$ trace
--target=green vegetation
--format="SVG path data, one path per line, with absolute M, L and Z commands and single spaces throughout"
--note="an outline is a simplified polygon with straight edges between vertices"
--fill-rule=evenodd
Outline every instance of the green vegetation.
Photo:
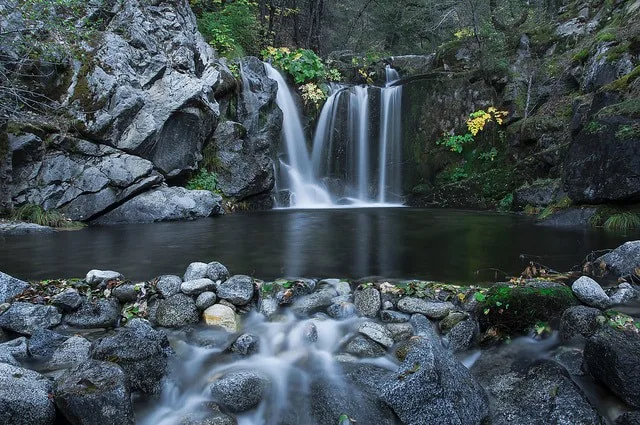
M 616 138 L 623 140 L 627 140 L 636 139 L 640 138 L 640 124 L 636 123 L 629 125 L 621 125 L 618 129 L 615 134 Z
M 549 205 L 542 210 L 538 215 L 538 219 L 543 220 L 549 217 L 559 211 L 568 208 L 572 205 L 572 200 L 566 196 L 561 199 Z
M 201 169 L 198 174 L 188 181 L 186 188 L 192 190 L 207 190 L 215 193 L 219 193 L 218 185 L 218 181 L 217 174 L 213 172 L 208 171 L 205 169 Z
M 614 41 L 616 38 L 615 34 L 612 33 L 610 29 L 607 28 L 598 33 L 596 37 L 596 41 L 601 43 Z
M 602 227 L 609 230 L 618 231 L 628 231 L 640 228 L 640 213 L 635 212 L 619 207 L 609 206 L 605 205 L 598 208 L 595 214 L 591 217 L 589 222 L 591 226 L 598 227 Z
M 256 17 L 257 8 L 255 3 L 247 0 L 236 0 L 224 4 L 220 2 L 210 10 L 203 12 L 198 21 L 199 29 L 207 41 L 223 56 L 230 58 L 234 58 L 250 54 L 255 54 L 259 51 L 260 41 L 260 24 Z
M 63 228 L 74 228 L 83 227 L 84 224 L 70 220 L 57 210 L 44 210 L 41 206 L 30 204 L 25 204 L 14 211 L 11 216 L 12 220 L 29 222 L 44 226 Z
M 572 62 L 579 64 L 582 64 L 588 59 L 589 55 L 589 49 L 586 48 L 579 51 L 572 56 Z
M 474 141 L 473 135 L 471 133 L 467 133 L 463 135 L 452 134 L 444 136 L 436 141 L 436 145 L 442 145 L 448 148 L 451 152 L 461 153 L 463 149 L 463 145 L 468 144 Z
M 320 80 L 325 78 L 327 74 L 325 67 L 322 61 L 313 51 L 305 49 L 299 49 L 291 51 L 290 49 L 283 47 L 280 48 L 268 47 L 261 52 L 264 59 L 270 61 L 276 67 L 286 72 L 294 79 L 295 83 L 299 85 Z
M 609 91 L 626 91 L 633 82 L 640 77 L 640 66 L 637 66 L 629 73 L 607 85 L 602 90 Z
M 499 201 L 498 206 L 498 210 L 503 211 L 510 211 L 512 207 L 513 201 L 513 193 L 510 193 L 506 195 Z
M 596 121 L 590 121 L 584 128 L 585 132 L 586 132 L 590 134 L 595 134 L 599 133 L 605 129 L 604 125 Z
M 613 310 L 607 310 L 601 318 L 602 320 L 601 324 L 606 324 L 614 329 L 633 334 L 640 335 L 640 322 L 632 317 L 623 313 Z
M 596 118 L 603 118 L 611 116 L 625 116 L 631 118 L 640 118 L 640 99 L 630 99 L 619 103 L 605 107 L 596 114 Z

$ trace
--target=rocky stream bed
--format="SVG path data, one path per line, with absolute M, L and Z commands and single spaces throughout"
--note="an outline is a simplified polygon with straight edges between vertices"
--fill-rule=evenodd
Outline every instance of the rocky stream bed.
M 532 265 L 521 277 L 483 287 L 453 285 L 427 281 L 366 278 L 358 280 L 289 278 L 267 282 L 244 275 L 232 275 L 220 262 L 191 263 L 182 276 L 164 275 L 145 282 L 131 282 L 116 271 L 90 270 L 84 279 L 62 279 L 28 283 L 0 272 L 0 423 L 20 425 L 59 424 L 339 424 L 620 424 L 640 424 L 640 337 L 638 271 L 640 264 L 640 242 L 635 240 L 585 265 L 583 273 L 562 275 Z

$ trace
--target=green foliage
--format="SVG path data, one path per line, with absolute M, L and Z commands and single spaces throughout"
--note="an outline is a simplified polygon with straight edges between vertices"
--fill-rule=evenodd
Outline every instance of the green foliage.
M 478 160 L 479 159 L 483 161 L 494 161 L 498 155 L 498 150 L 494 147 L 492 147 L 489 151 L 485 152 L 481 152 L 478 156 Z
M 631 44 L 629 41 L 626 41 L 621 43 L 616 46 L 609 49 L 606 54 L 606 60 L 609 62 L 614 62 L 620 59 L 624 54 L 628 52 Z
M 506 195 L 499 201 L 498 205 L 498 209 L 501 211 L 507 211 L 511 210 L 513 202 L 513 193 L 510 193 Z
M 621 125 L 618 129 L 615 134 L 616 138 L 623 140 L 628 140 L 640 138 L 640 124 L 636 123 L 630 125 Z
M 603 317 L 605 323 L 609 326 L 615 329 L 637 335 L 640 335 L 640 322 L 632 317 L 620 312 L 613 310 L 606 310 Z
M 257 8 L 255 3 L 247 0 L 236 0 L 226 3 L 217 10 L 204 12 L 198 22 L 200 31 L 208 42 L 222 55 L 231 58 L 239 57 L 248 54 L 256 54 L 260 41 L 260 25 L 256 17 Z
M 463 145 L 473 142 L 474 138 L 471 133 L 467 133 L 463 135 L 452 134 L 446 135 L 439 139 L 435 141 L 437 145 L 442 145 L 448 148 L 453 152 L 461 153 L 463 149 Z
M 218 181 L 217 174 L 213 172 L 208 171 L 205 169 L 201 169 L 197 175 L 188 181 L 186 188 L 192 190 L 207 190 L 216 193 L 218 192 Z
M 32 204 L 25 204 L 14 211 L 11 217 L 12 220 L 29 222 L 44 226 L 64 228 L 84 227 L 82 223 L 72 221 L 68 219 L 61 213 L 55 210 L 45 210 L 40 206 Z
M 287 48 L 282 47 L 280 48 L 268 47 L 261 52 L 265 60 L 271 61 L 272 65 L 288 73 L 294 79 L 295 83 L 300 85 L 306 83 L 320 80 L 326 77 L 325 67 L 322 61 L 313 51 L 305 49 L 299 49 L 292 51 Z
M 561 199 L 549 205 L 542 210 L 538 215 L 538 219 L 543 220 L 549 217 L 559 211 L 571 207 L 572 201 L 566 196 Z
M 603 227 L 606 229 L 616 231 L 628 231 L 640 228 L 640 213 L 627 210 L 618 207 L 606 206 L 606 205 L 598 208 L 595 214 L 589 220 L 590 225 L 597 227 Z
M 607 85 L 602 90 L 609 91 L 626 91 L 633 82 L 640 77 L 640 66 L 636 66 L 631 72 L 627 74 Z M 635 108 L 636 111 L 640 109 L 640 108 Z M 640 102 L 636 99 L 635 102 Z
M 574 54 L 572 58 L 572 62 L 579 64 L 581 64 L 585 62 L 589 56 L 589 49 L 585 48 Z
M 640 99 L 629 99 L 631 100 L 624 101 L 620 103 L 605 107 L 596 114 L 596 118 L 602 118 L 612 116 L 624 116 L 632 118 L 640 118 Z M 640 70 L 640 66 L 636 69 Z
M 590 121 L 585 127 L 584 129 L 586 133 L 592 134 L 596 134 L 601 132 L 606 127 L 600 123 L 596 121 Z
M 614 34 L 608 29 L 606 29 L 602 31 L 596 36 L 596 41 L 599 42 L 610 42 L 615 40 L 616 38 L 615 34 Z

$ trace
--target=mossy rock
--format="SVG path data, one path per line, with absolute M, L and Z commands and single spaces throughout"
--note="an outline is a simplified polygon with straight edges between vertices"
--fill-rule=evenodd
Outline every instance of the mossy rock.
M 482 331 L 492 328 L 499 330 L 502 335 L 515 335 L 524 333 L 533 328 L 537 323 L 558 320 L 566 309 L 579 303 L 569 287 L 553 283 L 539 283 L 523 286 L 497 285 L 489 289 L 484 295 L 483 300 L 478 303 L 477 312 Z

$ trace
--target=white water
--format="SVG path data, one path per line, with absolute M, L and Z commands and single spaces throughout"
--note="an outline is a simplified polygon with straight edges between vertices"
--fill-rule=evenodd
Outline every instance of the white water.
M 311 156 L 308 151 L 299 113 L 290 90 L 281 74 L 270 65 L 265 63 L 267 75 L 278 83 L 277 103 L 283 113 L 283 140 L 287 157 L 280 160 L 280 174 L 277 184 L 277 190 L 288 190 L 290 194 L 289 207 L 298 209 L 311 208 L 378 207 L 401 206 L 402 201 L 400 180 L 401 154 L 401 110 L 402 88 L 390 86 L 400 78 L 396 71 L 387 66 L 385 88 L 363 86 L 331 86 L 331 92 L 320 113 L 313 141 Z M 379 123 L 372 123 L 372 95 L 376 91 L 380 91 Z M 336 135 L 343 135 L 342 144 L 347 146 L 341 157 L 344 164 L 338 163 L 340 155 L 336 150 L 345 149 L 336 143 Z M 340 121 L 340 109 L 345 100 L 347 119 Z M 338 182 L 339 188 L 327 189 L 327 181 Z

